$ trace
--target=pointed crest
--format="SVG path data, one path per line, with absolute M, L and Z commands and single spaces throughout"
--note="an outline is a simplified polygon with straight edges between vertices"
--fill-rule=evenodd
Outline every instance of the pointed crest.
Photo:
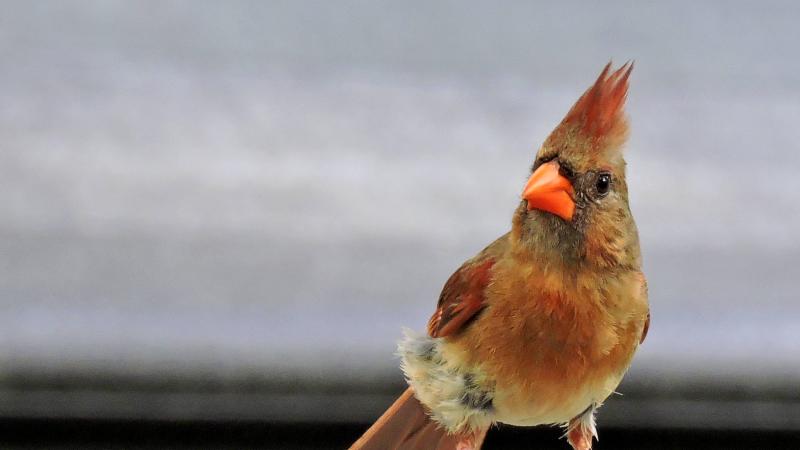
M 627 128 L 623 109 L 627 94 L 629 77 L 633 68 L 633 63 L 629 62 L 610 74 L 611 61 L 605 67 L 593 85 L 584 93 L 570 110 L 562 122 L 563 125 L 577 125 L 581 133 L 591 137 L 602 138 L 610 134 L 624 133 Z

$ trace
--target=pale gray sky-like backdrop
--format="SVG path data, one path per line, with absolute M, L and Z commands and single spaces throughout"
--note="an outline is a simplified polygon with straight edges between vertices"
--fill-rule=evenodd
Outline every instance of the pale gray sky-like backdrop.
M 652 305 L 652 328 L 626 383 L 632 391 L 670 392 L 700 386 L 708 392 L 752 392 L 754 401 L 776 396 L 797 406 L 800 377 L 800 303 L 798 299 L 800 244 L 800 58 L 800 4 L 793 2 L 502 2 L 268 2 L 121 1 L 3 2 L 0 18 L 0 386 L 0 414 L 56 415 L 46 395 L 55 382 L 100 393 L 93 397 L 55 397 L 64 415 L 135 414 L 181 417 L 165 407 L 129 413 L 130 406 L 108 406 L 98 379 L 118 390 L 169 381 L 209 387 L 250 385 L 281 393 L 323 392 L 329 384 L 366 396 L 387 380 L 400 380 L 393 348 L 403 326 L 422 329 L 434 308 L 442 283 L 464 260 L 507 230 L 536 148 L 611 58 L 618 64 L 635 59 L 628 104 L 633 132 L 627 149 L 632 207 L 639 224 Z M 251 416 L 228 403 L 218 414 Z M 319 418 L 320 412 L 296 408 L 295 416 Z

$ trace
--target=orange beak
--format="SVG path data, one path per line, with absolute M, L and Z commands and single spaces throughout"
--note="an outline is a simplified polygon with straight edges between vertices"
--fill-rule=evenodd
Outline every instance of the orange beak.
M 524 187 L 522 198 L 527 201 L 528 210 L 537 209 L 554 214 L 568 221 L 572 219 L 576 205 L 572 199 L 573 187 L 570 181 L 560 174 L 560 164 L 556 161 L 551 161 L 542 165 L 534 171 Z

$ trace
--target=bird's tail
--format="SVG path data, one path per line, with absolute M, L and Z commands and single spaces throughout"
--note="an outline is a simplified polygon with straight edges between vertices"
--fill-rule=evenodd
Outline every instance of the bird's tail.
M 454 450 L 463 439 L 457 435 L 450 435 L 438 424 L 431 419 L 425 408 L 415 397 L 411 388 L 408 388 L 380 418 L 351 446 L 349 450 Z

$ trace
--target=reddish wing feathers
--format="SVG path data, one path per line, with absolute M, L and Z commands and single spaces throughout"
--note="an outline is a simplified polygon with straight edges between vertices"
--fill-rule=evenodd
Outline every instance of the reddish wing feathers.
M 650 322 L 650 313 L 648 312 L 647 316 L 640 340 L 640 344 L 641 344 L 645 341 L 647 334 L 649 330 Z
M 642 344 L 645 340 L 647 336 L 649 330 L 650 324 L 650 313 L 648 309 L 646 320 L 643 327 L 642 334 L 640 338 L 639 344 Z M 648 294 L 648 286 L 647 281 L 643 273 L 639 273 L 641 284 L 641 293 L 642 297 L 646 299 Z
M 469 262 L 457 270 L 446 282 L 441 294 L 436 311 L 428 322 L 428 332 L 431 337 L 444 337 L 458 332 L 462 327 L 466 323 L 485 306 L 485 289 L 490 280 L 490 270 L 494 263 L 493 259 L 489 258 L 478 262 Z

